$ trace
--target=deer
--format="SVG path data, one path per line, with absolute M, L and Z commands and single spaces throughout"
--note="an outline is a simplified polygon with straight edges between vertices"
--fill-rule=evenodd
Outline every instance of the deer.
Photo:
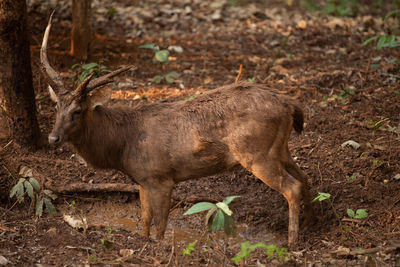
M 85 160 L 96 168 L 117 170 L 127 175 L 134 183 L 138 184 L 141 208 L 142 236 L 150 237 L 150 227 L 153 221 L 156 229 L 156 239 L 162 239 L 166 230 L 173 188 L 178 182 L 214 175 L 241 165 L 268 186 L 282 194 L 288 203 L 289 216 L 288 231 L 288 247 L 296 246 L 298 240 L 300 205 L 303 198 L 306 214 L 305 222 L 310 222 L 314 216 L 310 198 L 307 176 L 294 161 L 289 152 L 288 143 L 292 128 L 298 133 L 303 132 L 304 114 L 297 100 L 269 89 L 265 85 L 247 82 L 240 82 L 210 90 L 191 99 L 172 102 L 147 102 L 131 107 L 120 105 L 107 106 L 106 102 L 110 99 L 111 89 L 105 85 L 113 81 L 112 78 L 130 69 L 132 66 L 123 67 L 107 74 L 96 78 L 89 76 L 73 90 L 67 90 L 59 73 L 51 67 L 47 55 L 47 44 L 52 23 L 52 14 L 45 31 L 40 52 L 40 61 L 41 69 L 48 83 L 49 96 L 56 104 L 56 116 L 54 126 L 47 139 L 51 145 L 58 145 L 64 142 L 70 143 Z

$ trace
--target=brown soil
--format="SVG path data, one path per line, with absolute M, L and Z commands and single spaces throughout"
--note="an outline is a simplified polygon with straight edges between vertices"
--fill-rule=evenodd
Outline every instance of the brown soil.
M 281 23 L 256 13 L 244 19 L 223 13 L 226 19 L 200 20 L 190 28 L 183 22 L 169 18 L 157 22 L 147 21 L 142 27 L 148 30 L 142 36 L 133 38 L 124 36 L 118 21 L 109 20 L 110 29 L 106 30 L 101 25 L 95 26 L 96 36 L 88 62 L 96 62 L 101 58 L 110 69 L 132 63 L 138 67 L 136 71 L 117 78 L 114 87 L 113 101 L 131 105 L 141 101 L 173 101 L 193 96 L 203 91 L 234 82 L 242 65 L 241 79 L 251 78 L 296 98 L 302 102 L 306 116 L 305 131 L 300 135 L 292 135 L 290 147 L 295 160 L 308 175 L 313 197 L 319 192 L 330 193 L 332 203 L 340 219 L 339 223 L 329 201 L 315 202 L 316 220 L 312 226 L 301 231 L 298 249 L 292 252 L 286 265 L 301 265 L 312 263 L 318 266 L 332 264 L 336 266 L 393 266 L 400 261 L 400 97 L 400 69 L 387 62 L 392 59 L 400 59 L 400 48 L 384 49 L 379 53 L 371 46 L 361 46 L 363 40 L 375 34 L 380 34 L 379 16 L 362 16 L 354 18 L 315 17 L 276 1 L 271 4 L 277 15 L 291 18 L 302 15 L 305 22 L 294 19 Z M 64 222 L 62 208 L 85 216 L 85 207 L 98 203 L 128 203 L 138 208 L 138 195 L 123 193 L 83 193 L 60 195 L 54 203 L 59 209 L 53 218 L 45 212 L 41 218 L 34 217 L 34 210 L 29 201 L 14 205 L 14 199 L 8 200 L 9 189 L 17 182 L 19 169 L 24 165 L 34 170 L 34 175 L 41 183 L 55 187 L 78 182 L 93 183 L 132 183 L 124 174 L 113 171 L 102 171 L 87 167 L 71 156 L 75 152 L 68 144 L 58 148 L 45 147 L 35 152 L 27 151 L 4 137 L 0 141 L 1 212 L 0 219 L 0 253 L 14 265 L 72 265 L 90 263 L 121 265 L 146 265 L 213 266 L 234 265 L 230 259 L 239 252 L 240 246 L 219 235 L 207 240 L 206 235 L 180 239 L 172 232 L 164 242 L 138 236 L 140 222 L 134 231 L 101 227 L 89 227 L 85 232 L 72 228 Z M 286 200 L 242 169 L 231 173 L 185 182 L 176 186 L 169 228 L 178 230 L 183 227 L 196 230 L 204 228 L 203 215 L 182 216 L 193 203 L 184 200 L 189 198 L 222 200 L 225 196 L 240 195 L 231 205 L 236 223 L 247 226 L 241 235 L 252 242 L 267 242 L 257 237 L 273 234 L 279 246 L 286 246 L 288 210 Z M 55 111 L 46 91 L 46 83 L 40 74 L 38 49 L 48 14 L 41 14 L 34 10 L 30 12 L 32 62 L 37 99 L 38 117 L 43 135 L 47 136 L 51 129 Z M 55 68 L 70 76 L 70 66 L 79 62 L 68 55 L 70 25 L 56 20 L 50 39 L 50 59 Z M 153 51 L 138 49 L 138 45 L 154 43 L 163 48 L 173 45 L 183 47 L 183 53 L 171 52 L 173 59 L 169 64 L 153 63 Z M 258 249 L 246 261 L 246 266 L 280 265 L 277 259 L 269 259 L 264 251 Z M 181 76 L 172 84 L 151 82 L 153 76 L 177 71 Z M 367 209 L 368 218 L 349 220 L 347 209 Z M 195 239 L 199 239 L 191 256 L 183 256 L 181 251 Z M 352 139 L 361 145 L 358 149 L 341 144 Z M 370 253 L 355 253 L 356 248 L 367 249 L 380 248 Z M 354 253 L 346 255 L 331 252 L 347 249 Z M 113 241 L 111 249 L 101 244 L 102 240 Z M 155 8 L 155 1 L 143 1 L 143 5 Z M 261 1 L 255 6 L 264 11 L 266 4 Z M 177 8 L 184 8 L 183 1 L 176 1 Z M 213 7 L 202 4 L 200 12 Z M 285 46 L 281 46 L 289 33 L 289 39 Z M 138 214 L 129 214 L 131 218 L 138 219 Z M 76 207 L 68 206 L 74 200 Z

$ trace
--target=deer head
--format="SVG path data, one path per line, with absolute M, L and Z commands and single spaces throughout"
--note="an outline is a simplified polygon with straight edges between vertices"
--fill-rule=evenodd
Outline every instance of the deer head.
M 83 125 L 84 119 L 96 106 L 101 105 L 107 102 L 111 95 L 111 91 L 108 87 L 98 88 L 113 81 L 111 78 L 133 68 L 133 66 L 127 66 L 92 80 L 93 73 L 86 78 L 75 90 L 66 90 L 65 85 L 59 73 L 50 66 L 47 55 L 47 44 L 54 10 L 51 15 L 47 26 L 45 32 L 40 53 L 41 64 L 41 68 L 49 84 L 49 91 L 51 99 L 57 104 L 57 110 L 56 121 L 53 129 L 48 138 L 50 144 L 56 144 L 64 141 L 68 141 L 71 135 L 79 130 Z M 94 91 L 97 87 L 98 89 Z

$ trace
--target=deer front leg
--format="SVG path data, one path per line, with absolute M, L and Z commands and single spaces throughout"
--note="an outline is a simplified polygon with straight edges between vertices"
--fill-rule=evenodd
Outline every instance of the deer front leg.
M 139 185 L 139 193 L 141 205 L 141 210 L 142 230 L 141 235 L 147 237 L 149 237 L 150 233 L 150 227 L 153 216 L 153 212 L 151 204 L 150 199 L 149 193 L 143 186 Z
M 163 239 L 165 231 L 167 226 L 170 206 L 171 200 L 171 196 L 173 187 L 173 183 L 174 182 L 170 183 L 162 183 L 160 187 L 156 190 L 152 191 L 151 195 L 152 201 L 151 199 L 153 210 L 154 220 L 156 228 L 156 239 Z

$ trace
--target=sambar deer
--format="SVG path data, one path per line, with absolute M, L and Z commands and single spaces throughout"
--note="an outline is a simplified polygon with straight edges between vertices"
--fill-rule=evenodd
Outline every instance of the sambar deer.
M 239 165 L 247 169 L 267 185 L 283 194 L 288 202 L 289 209 L 288 246 L 294 246 L 298 238 L 300 203 L 302 196 L 306 207 L 308 222 L 313 215 L 307 183 L 307 176 L 296 164 L 289 153 L 288 142 L 292 127 L 299 133 L 303 130 L 303 113 L 297 102 L 289 97 L 272 92 L 261 85 L 250 83 L 240 83 L 222 87 L 209 91 L 189 100 L 170 103 L 148 103 L 132 107 L 108 107 L 104 106 L 110 95 L 106 86 L 92 92 L 96 88 L 112 81 L 112 77 L 130 69 L 126 67 L 92 80 L 89 76 L 73 91 L 67 91 L 61 77 L 49 64 L 46 51 L 51 23 L 51 16 L 44 35 L 40 54 L 42 69 L 48 80 L 51 99 L 57 103 L 57 111 L 55 125 L 48 138 L 50 144 L 56 144 L 66 141 L 71 143 L 82 157 L 95 167 L 115 169 L 127 174 L 139 187 L 141 206 L 142 235 L 149 236 L 151 222 L 154 217 L 157 238 L 163 238 L 167 224 L 173 187 L 179 182 L 216 174 Z

